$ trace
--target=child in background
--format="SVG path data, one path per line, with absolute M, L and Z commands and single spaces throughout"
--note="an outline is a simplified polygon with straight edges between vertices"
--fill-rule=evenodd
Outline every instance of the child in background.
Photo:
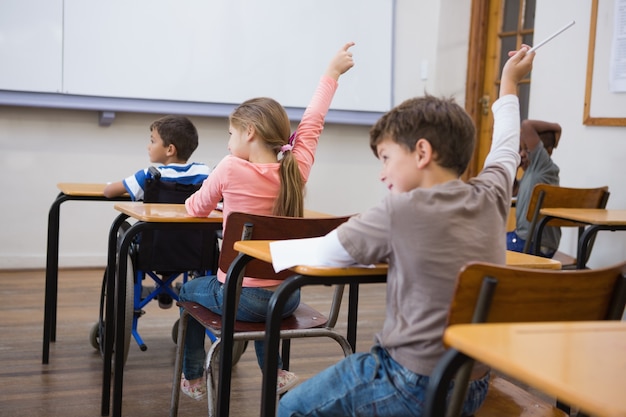
M 162 181 L 173 181 L 186 184 L 200 184 L 208 177 L 210 170 L 208 166 L 198 163 L 188 163 L 189 158 L 198 146 L 198 134 L 196 128 L 190 120 L 183 116 L 168 115 L 155 120 L 150 126 L 151 133 L 148 148 L 150 163 L 161 164 L 156 167 L 160 172 Z M 118 182 L 108 183 L 104 190 L 105 197 L 110 198 L 120 196 L 127 192 L 133 201 L 143 201 L 145 181 L 149 174 L 146 168 Z
M 515 173 L 519 163 L 519 107 L 516 84 L 531 70 L 534 55 L 525 44 L 519 51 L 513 53 L 503 68 L 500 97 L 493 105 L 495 123 L 492 146 L 481 173 L 467 182 L 460 179 L 472 155 L 475 141 L 475 126 L 468 114 L 451 100 L 429 96 L 407 100 L 383 116 L 370 131 L 370 146 L 383 165 L 381 178 L 391 192 L 378 206 L 352 218 L 324 237 L 313 239 L 311 243 L 321 265 L 342 266 L 388 262 L 386 315 L 382 330 L 376 337 L 376 342 L 369 353 L 355 353 L 291 390 L 279 401 L 278 416 L 421 416 L 430 374 L 445 351 L 442 338 L 456 279 L 462 266 L 471 261 L 505 264 L 505 247 L 503 239 Z M 469 416 L 483 403 L 489 384 L 489 371 L 485 365 L 476 364 L 462 413 Z
M 187 212 L 194 216 L 207 216 L 223 198 L 224 228 L 228 227 L 226 221 L 230 212 L 237 211 L 259 214 L 303 217 L 304 186 L 309 176 L 319 138 L 323 128 L 324 120 L 337 87 L 338 78 L 353 66 L 352 54 L 349 50 L 355 43 L 349 42 L 336 53 L 320 81 L 312 99 L 304 114 L 295 134 L 290 136 L 290 123 L 284 108 L 271 98 L 257 98 L 246 101 L 237 107 L 230 116 L 228 148 L 230 152 L 215 168 L 199 190 L 186 201 Z M 186 395 L 199 400 L 206 394 L 206 382 L 203 377 L 205 354 L 204 346 L 205 330 L 198 322 L 190 317 L 185 342 L 181 389 Z M 238 321 L 265 322 L 268 302 L 280 281 L 256 280 L 252 277 L 244 277 L 237 315 Z M 217 276 L 200 277 L 188 282 L 181 288 L 180 301 L 193 301 L 201 304 L 215 313 L 222 314 L 223 300 L 223 286 L 227 271 L 218 270 Z M 282 394 L 297 382 L 297 375 L 282 369 L 280 357 L 277 392 Z M 295 292 L 287 304 L 283 316 L 290 316 L 300 303 L 300 292 Z M 257 359 L 261 368 L 263 359 L 263 341 L 254 341 Z
M 561 126 L 556 123 L 534 120 L 524 120 L 521 124 L 520 150 L 521 160 L 520 167 L 525 171 L 519 183 L 514 184 L 513 194 L 517 196 L 516 207 L 516 230 L 507 233 L 507 249 L 518 252 L 523 252 L 530 229 L 530 223 L 527 219 L 528 208 L 535 185 L 542 183 L 559 186 L 560 180 L 559 175 L 560 169 L 551 158 L 553 149 L 557 147 L 561 134 Z M 540 254 L 545 257 L 551 258 L 559 247 L 561 232 L 560 228 L 548 226 L 544 229 Z
M 161 175 L 161 181 L 170 181 L 185 184 L 201 184 L 209 175 L 210 169 L 207 165 L 199 163 L 188 163 L 189 159 L 198 146 L 198 133 L 196 128 L 190 120 L 184 116 L 168 115 L 155 120 L 150 126 L 150 142 L 148 146 L 148 152 L 151 163 L 155 164 Z M 104 190 L 105 197 L 110 198 L 120 196 L 127 192 L 133 201 L 139 201 L 144 199 L 144 190 L 146 179 L 151 177 L 148 168 L 141 170 L 119 182 L 108 183 Z M 160 308 L 171 308 L 173 301 L 168 293 L 160 293 L 158 299 Z

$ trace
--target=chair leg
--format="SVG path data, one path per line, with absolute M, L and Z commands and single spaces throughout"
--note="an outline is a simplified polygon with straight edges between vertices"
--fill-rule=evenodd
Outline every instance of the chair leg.
M 281 342 L 282 346 L 281 353 L 281 357 L 283 365 L 283 369 L 288 370 L 289 370 L 290 362 L 290 339 L 282 339 Z
M 440 417 L 446 415 L 448 388 L 451 382 L 456 375 L 460 367 L 472 358 L 454 349 L 449 349 L 440 360 L 430 376 L 427 390 L 423 415 L 426 417 Z
M 216 415 L 217 395 L 219 376 L 219 356 L 221 348 L 221 338 L 217 338 L 211 345 L 207 354 L 206 363 L 205 362 L 207 393 L 207 402 L 208 416 L 213 417 Z
M 182 374 L 182 367 L 184 348 L 187 326 L 189 315 L 184 309 L 180 317 L 177 340 L 177 345 L 174 368 L 174 373 L 172 387 L 170 413 L 170 417 L 177 417 L 180 394 L 180 387 L 179 387 Z

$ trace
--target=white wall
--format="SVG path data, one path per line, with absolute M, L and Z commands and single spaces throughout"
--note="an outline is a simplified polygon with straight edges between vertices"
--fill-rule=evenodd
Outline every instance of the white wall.
M 590 0 L 572 2 L 567 0 L 543 0 L 537 2 L 535 40 L 541 40 L 574 18 L 576 24 L 537 52 L 532 75 L 529 117 L 557 122 L 562 125 L 563 131 L 559 146 L 553 153 L 553 158 L 560 168 L 561 185 L 575 187 L 593 187 L 607 185 L 611 194 L 606 208 L 626 209 L 626 127 L 585 126 L 582 122 L 585 92 L 591 4 Z M 600 232 L 598 236 L 588 265 L 595 268 L 610 265 L 626 260 L 626 232 Z M 560 247 L 563 252 L 575 254 L 577 238 L 575 231 L 565 230 Z M 604 86 L 593 86 L 600 89 Z
M 99 127 L 97 112 L 9 107 L 0 107 L 0 165 L 3 169 L 2 200 L 0 207 L 0 269 L 19 268 L 41 268 L 45 266 L 47 219 L 49 207 L 58 192 L 56 186 L 57 182 L 103 182 L 121 179 L 148 165 L 146 148 L 149 136 L 148 126 L 159 115 L 118 113 L 112 127 Z M 540 50 L 534 69 L 530 116 L 559 122 L 563 125 L 564 136 L 554 156 L 561 169 L 562 184 L 576 186 L 609 185 L 612 194 L 608 205 L 612 208 L 626 208 L 626 191 L 621 183 L 626 169 L 619 159 L 626 155 L 625 128 L 586 127 L 581 124 L 590 1 L 543 0 L 538 3 L 537 39 L 553 31 L 557 16 L 565 20 L 576 19 L 566 45 L 561 44 L 566 38 Z M 463 104 L 465 82 L 470 3 L 447 0 L 428 2 L 397 0 L 394 102 L 424 93 L 454 95 Z M 368 147 L 368 127 L 328 124 L 324 130 L 307 190 L 307 206 L 312 209 L 338 214 L 356 213 L 380 201 L 385 192 L 378 180 L 379 166 Z M 108 229 L 116 214 L 111 203 L 65 202 L 61 210 L 60 266 L 104 266 Z M 191 117 L 200 132 L 200 145 L 192 159 L 214 165 L 226 154 L 227 120 L 218 118 Z M 590 265 L 595 267 L 618 262 L 626 258 L 626 233 L 600 233 Z M 575 237 L 565 235 L 561 249 L 574 253 Z M 358 52 L 355 50 L 355 72 L 359 70 Z M 563 10 L 576 15 L 564 19 Z

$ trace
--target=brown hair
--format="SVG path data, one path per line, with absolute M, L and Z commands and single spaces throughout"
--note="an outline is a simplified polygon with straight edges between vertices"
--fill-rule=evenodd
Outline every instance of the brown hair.
M 270 98 L 262 97 L 245 101 L 234 110 L 229 118 L 230 124 L 239 129 L 245 129 L 250 126 L 254 127 L 257 137 L 264 141 L 267 147 L 277 154 L 281 151 L 282 146 L 288 144 L 291 130 L 289 119 L 285 110 L 279 103 Z M 302 217 L 304 210 L 304 181 L 299 169 L 298 163 L 291 151 L 283 152 L 279 172 L 281 182 L 279 193 L 274 203 L 273 214 L 279 216 Z
M 435 161 L 441 166 L 451 170 L 460 176 L 465 171 L 474 151 L 476 133 L 474 123 L 466 111 L 451 98 L 437 98 L 430 95 L 407 100 L 383 115 L 370 130 L 370 147 L 377 157 L 377 144 L 388 138 L 413 153 L 418 139 L 425 138 L 433 147 Z
M 190 120 L 183 116 L 168 115 L 155 120 L 150 126 L 150 131 L 156 130 L 162 139 L 165 146 L 173 145 L 176 147 L 177 155 L 179 159 L 187 161 L 198 146 L 198 133 L 196 128 Z

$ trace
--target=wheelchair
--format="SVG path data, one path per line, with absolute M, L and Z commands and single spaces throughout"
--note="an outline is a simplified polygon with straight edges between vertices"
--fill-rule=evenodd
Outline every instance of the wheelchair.
M 139 318 L 145 314 L 144 307 L 153 300 L 164 299 L 174 303 L 178 300 L 178 288 L 194 276 L 210 275 L 215 273 L 219 256 L 218 238 L 222 231 L 207 231 L 147 230 L 137 236 L 129 248 L 129 258 L 127 275 L 125 315 L 124 350 L 122 358 L 126 362 L 132 337 L 143 352 L 148 348 L 138 331 Z M 170 181 L 161 180 L 159 171 L 151 166 L 145 186 L 144 203 L 174 203 L 181 204 L 192 194 L 200 188 L 201 184 L 183 184 Z M 105 324 L 106 286 L 107 274 L 105 270 L 100 297 L 99 320 L 92 327 L 89 337 L 91 345 L 103 354 L 105 349 L 100 337 L 105 334 Z M 128 222 L 124 222 L 118 232 L 118 245 L 125 233 L 132 225 Z M 171 335 L 173 342 L 177 342 L 179 320 L 175 321 Z M 207 332 L 212 343 L 216 337 Z M 240 349 L 242 354 L 245 346 Z

